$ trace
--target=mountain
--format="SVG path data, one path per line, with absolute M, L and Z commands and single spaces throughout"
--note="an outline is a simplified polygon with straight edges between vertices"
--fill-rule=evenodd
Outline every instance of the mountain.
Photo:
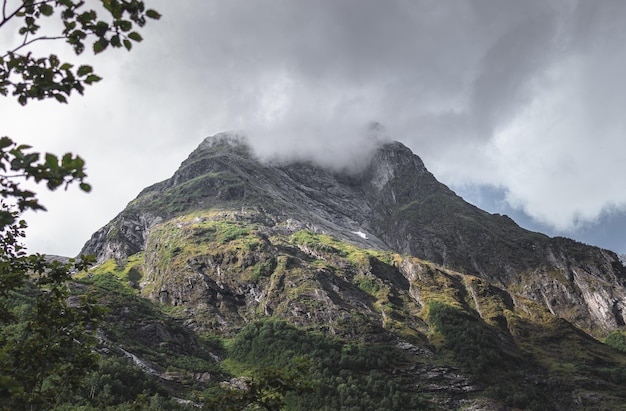
M 420 159 L 401 143 L 384 144 L 376 151 L 365 168 L 357 173 L 338 173 L 305 163 L 263 164 L 256 159 L 239 136 L 219 135 L 207 139 L 189 156 L 172 178 L 147 188 L 114 220 L 93 235 L 81 252 L 96 255 L 101 263 L 111 258 L 120 260 L 146 249 L 152 228 L 175 217 L 203 210 L 219 209 L 234 212 L 228 218 L 246 219 L 265 226 L 271 232 L 277 229 L 293 233 L 304 229 L 327 235 L 362 248 L 406 254 L 458 271 L 485 279 L 495 285 L 514 290 L 514 294 L 540 304 L 554 314 L 600 336 L 624 324 L 626 316 L 626 270 L 617 255 L 609 251 L 580 244 L 566 238 L 552 238 L 522 229 L 506 216 L 492 215 L 469 204 L 434 178 Z
M 144 327 L 158 330 L 147 336 L 131 334 L 137 350 L 149 350 L 150 344 L 163 344 L 194 358 L 203 351 L 198 335 L 222 340 L 222 354 L 202 358 L 218 359 L 219 375 L 267 365 L 290 366 L 288 359 L 300 355 L 315 361 L 311 377 L 326 389 L 299 399 L 289 397 L 289 409 L 376 409 L 447 409 L 451 408 L 500 409 L 505 406 L 532 409 L 619 409 L 624 399 L 619 385 L 626 383 L 626 356 L 618 350 L 626 317 L 626 269 L 614 252 L 524 230 L 506 216 L 492 215 L 469 204 L 435 179 L 416 155 L 399 142 L 381 144 L 358 170 L 332 170 L 304 162 L 260 162 L 241 136 L 222 134 L 205 139 L 169 179 L 146 188 L 115 218 L 91 237 L 80 253 L 97 255 L 99 265 L 83 280 L 92 285 L 121 280 L 119 287 L 182 327 L 174 332 L 153 317 L 138 321 L 118 295 L 110 317 L 112 325 L 103 329 L 103 342 L 129 347 L 116 333 Z M 370 406 L 356 401 L 366 393 L 372 397 Z M 612 346 L 597 341 L 605 336 Z

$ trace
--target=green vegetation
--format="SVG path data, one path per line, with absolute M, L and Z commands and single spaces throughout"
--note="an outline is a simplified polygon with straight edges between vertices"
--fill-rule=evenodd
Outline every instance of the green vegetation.
M 122 266 L 112 259 L 90 269 L 82 272 L 74 276 L 75 279 L 80 280 L 84 283 L 95 285 L 102 289 L 112 292 L 131 295 L 137 293 L 138 284 L 142 277 L 142 270 L 141 265 L 143 262 L 143 253 L 139 253 L 130 257 L 126 261 Z
M 34 192 L 21 186 L 24 179 L 44 184 L 50 191 L 76 183 L 82 191 L 89 192 L 92 187 L 86 182 L 85 163 L 81 157 L 68 153 L 60 156 L 32 151 L 30 146 L 17 143 L 5 136 L 0 138 L 0 311 L 0 409 L 48 409 L 76 390 L 85 374 L 94 367 L 96 359 L 93 352 L 96 325 L 100 312 L 87 295 L 75 296 L 71 303 L 69 286 L 73 270 L 84 270 L 94 260 L 87 258 L 65 264 L 47 260 L 41 255 L 28 256 L 21 242 L 27 224 L 21 217 L 27 210 L 45 210 Z M 23 0 L 3 3 L 0 27 L 4 38 L 17 42 L 0 55 L 0 95 L 15 97 L 20 105 L 25 105 L 33 100 L 51 99 L 65 104 L 73 91 L 83 95 L 85 87 L 101 80 L 91 66 L 61 61 L 57 55 L 40 55 L 41 49 L 32 44 L 50 40 L 66 43 L 76 55 L 82 54 L 88 45 L 96 55 L 108 47 L 132 49 L 133 44 L 143 40 L 137 29 L 143 27 L 148 19 L 157 19 L 161 16 L 139 0 L 119 1 L 101 0 L 95 11 L 82 0 L 41 1 Z
M 329 338 L 321 334 L 308 332 L 294 327 L 284 322 L 275 320 L 269 320 L 249 324 L 240 331 L 230 347 L 228 362 L 232 368 L 251 367 L 255 369 L 271 367 L 290 369 L 296 369 L 300 360 L 308 364 L 307 380 L 311 387 L 310 392 L 288 393 L 285 397 L 286 408 L 290 410 L 334 410 L 338 409 L 371 410 L 429 409 L 428 405 L 424 398 L 414 392 L 409 386 L 403 385 L 401 379 L 392 376 L 389 371 L 409 364 L 411 359 L 402 352 L 384 345 L 352 343 Z
M 354 281 L 360 289 L 372 295 L 378 293 L 382 288 L 381 281 L 376 277 L 369 275 L 359 274 L 355 276 Z
M 154 401 L 159 401 L 163 405 L 175 406 L 171 400 L 167 400 L 169 394 L 159 382 L 157 378 L 147 375 L 141 370 L 133 365 L 130 360 L 118 357 L 103 356 L 99 362 L 98 369 L 88 375 L 81 386 L 79 391 L 70 399 L 66 399 L 67 409 L 76 409 L 81 406 L 85 409 L 104 409 L 109 407 L 117 409 L 125 409 L 119 406 L 125 404 L 129 405 L 139 403 L 144 397 Z
M 60 400 L 80 387 L 82 379 L 86 373 L 95 367 L 97 358 L 91 350 L 95 345 L 95 327 L 101 313 L 87 293 L 76 294 L 72 303 L 68 301 L 70 291 L 67 284 L 70 278 L 69 271 L 75 264 L 46 263 L 41 256 L 33 256 L 27 260 L 31 267 L 39 267 L 36 273 L 37 283 L 28 281 L 1 296 L 1 302 L 5 308 L 0 329 L 0 373 L 2 377 L 0 391 L 4 396 L 0 409 L 46 408 Z M 84 263 L 76 263 L 77 268 L 85 268 Z
M 332 262 L 339 257 L 347 259 L 351 263 L 357 268 L 361 268 L 368 269 L 370 262 L 370 258 L 377 258 L 382 257 L 389 258 L 384 253 L 372 250 L 362 249 L 348 243 L 340 241 L 328 235 L 318 234 L 306 230 L 302 230 L 293 234 L 290 238 L 290 242 L 295 245 L 309 248 L 323 255 Z
M 452 352 L 455 362 L 477 378 L 481 378 L 488 375 L 491 369 L 499 367 L 504 359 L 501 345 L 491 330 L 477 318 L 459 309 L 433 300 L 428 306 L 429 310 L 429 321 L 436 331 L 444 336 L 443 348 Z
M 622 352 L 626 353 L 626 333 L 622 330 L 617 329 L 613 331 L 606 336 L 604 340 L 605 344 L 606 344 Z
M 155 262 L 160 277 L 173 278 L 189 270 L 189 261 L 195 261 L 199 264 L 222 264 L 228 266 L 229 272 L 244 279 L 257 281 L 272 274 L 277 263 L 267 251 L 267 241 L 253 222 L 224 220 L 225 216 L 233 215 L 232 212 L 213 211 L 195 213 L 171 220 L 152 229 L 145 256 Z M 157 284 L 151 281 L 143 293 L 149 293 Z M 137 271 L 142 272 L 138 266 Z M 173 277 L 166 274 L 172 273 Z
M 192 339 L 187 343 L 167 344 L 167 338 L 158 343 L 145 334 L 146 324 L 161 324 L 163 335 L 178 333 L 177 341 L 189 333 L 172 322 L 163 322 L 167 315 L 132 293 L 120 293 L 118 287 L 113 287 L 108 283 L 116 281 L 121 287 L 126 279 L 109 273 L 101 272 L 83 277 L 80 281 L 95 288 L 95 293 L 102 301 L 109 300 L 110 310 L 103 324 L 105 335 L 118 345 L 167 371 L 169 375 L 177 376 L 186 388 L 178 393 L 187 392 L 186 397 L 196 403 L 205 403 L 209 409 L 241 409 L 252 402 L 262 409 L 312 409 L 331 410 L 341 406 L 354 409 L 402 409 L 407 403 L 419 408 L 425 405 L 424 400 L 390 376 L 389 370 L 409 364 L 409 357 L 402 352 L 389 349 L 383 345 L 355 343 L 329 338 L 320 333 L 311 333 L 294 327 L 282 321 L 270 320 L 248 324 L 223 346 L 220 339 Z M 70 401 L 75 406 L 79 405 L 87 409 L 105 408 L 124 409 L 144 402 L 166 404 L 174 409 L 184 409 L 183 405 L 172 405 L 172 392 L 156 379 L 140 372 L 124 359 L 106 356 L 101 360 L 99 368 L 87 377 L 80 393 Z M 246 379 L 249 391 L 234 390 L 214 383 L 228 379 L 230 375 L 243 375 Z M 206 372 L 218 378 L 201 387 L 193 378 L 181 378 Z M 225 360 L 219 364 L 202 352 L 219 353 Z M 185 354 L 171 354 L 193 345 L 201 347 Z M 110 264 L 111 269 L 119 273 L 125 268 Z M 108 279 L 105 284 L 93 280 L 100 277 Z
M 236 208 L 242 204 L 247 195 L 246 188 L 239 177 L 228 172 L 207 172 L 164 190 L 157 195 L 149 192 L 145 193 L 139 198 L 134 201 L 133 206 L 148 210 L 154 210 L 160 213 L 165 212 L 177 216 L 208 209 L 214 206 L 227 204 Z M 207 163 L 205 158 L 182 165 L 184 169 L 191 168 L 202 168 L 202 163 Z M 212 158 L 211 160 L 220 163 L 220 158 Z
M 136 0 L 124 1 L 102 1 L 102 8 L 98 12 L 85 6 L 84 2 L 73 0 L 65 0 L 53 3 L 47 2 L 36 2 L 24 0 L 3 8 L 0 28 L 18 29 L 17 44 L 0 56 L 0 94 L 5 96 L 9 94 L 17 98 L 19 104 L 24 105 L 33 100 L 53 99 L 65 104 L 73 91 L 83 94 L 86 85 L 91 85 L 102 79 L 94 73 L 92 66 L 84 65 L 76 66 L 68 62 L 62 62 L 56 55 L 40 56 L 30 47 L 34 43 L 48 40 L 57 40 L 67 43 L 76 55 L 81 55 L 89 44 L 95 54 L 103 52 L 107 47 L 132 49 L 133 43 L 142 41 L 142 36 L 135 30 L 145 25 L 147 19 L 160 19 L 159 13 L 150 9 L 146 10 L 144 2 Z M 46 24 L 46 20 L 55 18 L 58 24 Z
M 112 259 L 105 262 L 90 269 L 88 273 L 96 276 L 101 274 L 108 273 L 112 274 L 122 281 L 137 283 L 141 280 L 142 276 L 140 265 L 144 262 L 144 253 L 138 253 L 129 257 L 128 257 L 124 263 L 120 264 Z M 85 278 L 85 272 L 74 277 L 76 278 Z
M 604 346 L 529 300 L 511 294 L 481 278 L 452 271 L 415 258 L 361 249 L 328 236 L 301 230 L 291 235 L 276 234 L 260 223 L 262 216 L 251 212 L 213 210 L 177 217 L 153 227 L 146 251 L 119 262 L 111 260 L 76 276 L 81 294 L 91 294 L 108 309 L 101 323 L 100 366 L 87 375 L 82 389 L 69 394 L 59 409 L 193 409 L 197 404 L 209 409 L 325 410 L 344 409 L 450 409 L 450 405 L 485 397 L 502 406 L 533 410 L 550 409 L 552 403 L 575 410 L 577 400 L 594 410 L 594 398 L 616 410 L 623 399 L 619 387 L 624 384 L 626 357 L 607 344 L 617 344 L 619 335 L 608 338 Z M 176 301 L 153 296 L 154 290 L 185 290 Z M 140 360 L 153 375 L 139 369 L 130 359 Z M 160 304 L 141 297 L 149 294 Z M 134 287 L 141 282 L 141 293 Z
M 240 378 L 239 383 L 245 384 L 245 388 L 241 387 L 222 387 L 206 391 L 207 400 L 204 404 L 205 409 L 218 411 L 229 410 L 245 410 L 249 409 L 275 411 L 284 409 L 286 405 L 285 396 L 290 393 L 300 394 L 311 391 L 311 385 L 307 380 L 308 376 L 307 363 L 300 362 L 290 369 L 269 367 L 257 372 L 253 372 L 251 377 Z
M 138 295 L 136 291 L 127 285 L 127 278 L 119 274 L 123 272 L 133 272 L 126 267 L 110 263 L 98 266 L 78 280 L 77 288 L 87 288 L 100 304 L 108 308 L 100 323 L 100 342 L 98 348 L 102 353 L 94 370 L 87 374 L 78 391 L 66 395 L 59 409 L 76 409 L 93 410 L 170 409 L 174 410 L 193 409 L 193 405 L 187 405 L 177 402 L 174 397 L 200 402 L 201 398 L 196 392 L 206 387 L 196 379 L 202 375 L 209 375 L 222 380 L 226 375 L 211 355 L 221 355 L 225 352 L 220 340 L 215 338 L 201 338 L 180 325 L 177 320 L 161 309 Z M 139 358 L 159 375 L 151 375 L 139 368 L 129 358 L 130 353 Z M 128 265 L 135 265 L 138 258 L 131 258 Z M 108 266 L 114 273 L 105 271 Z
M 518 296 L 516 301 L 525 311 L 516 310 L 506 293 L 481 278 L 456 273 L 417 259 L 359 249 L 326 236 L 303 231 L 289 237 L 267 236 L 252 215 L 218 211 L 180 217 L 155 227 L 153 233 L 162 244 L 121 262 L 109 261 L 77 276 L 81 293 L 89 293 L 109 308 L 100 326 L 102 339 L 99 367 L 87 375 L 78 392 L 68 393 L 68 400 L 57 409 L 193 409 L 195 403 L 211 410 L 238 409 L 296 410 L 373 409 L 447 409 L 438 390 L 451 390 L 446 374 L 469 376 L 470 392 L 446 393 L 459 399 L 491 398 L 499 405 L 541 411 L 553 403 L 575 405 L 570 393 L 578 387 L 594 386 L 593 393 L 602 396 L 602 404 L 620 404 L 619 388 L 625 381 L 623 354 L 590 338 L 563 321 L 552 321 L 552 316 Z M 265 292 L 263 304 L 272 307 L 271 317 L 260 307 L 241 307 L 238 313 L 247 319 L 220 313 L 231 324 L 221 329 L 212 324 L 202 329 L 204 313 L 188 302 L 186 306 L 157 305 L 139 296 L 131 278 L 163 263 L 159 258 L 168 258 L 165 268 L 171 281 L 182 267 L 203 266 L 206 274 L 219 271 L 235 286 L 252 282 Z M 398 337 L 434 354 L 430 356 L 396 348 Z M 129 359 L 131 354 L 150 366 L 155 376 L 139 370 Z M 317 296 L 325 288 L 342 287 L 331 302 Z M 195 333 L 181 323 L 192 319 L 201 325 Z M 327 324 L 324 316 L 332 309 L 332 314 L 349 312 Z M 419 304 L 405 294 L 409 287 Z M 349 305 L 350 299 L 358 299 L 360 305 Z M 591 396 L 584 404 L 594 408 Z M 199 310 L 191 317 L 189 309 Z M 345 300 L 336 299 L 345 292 Z

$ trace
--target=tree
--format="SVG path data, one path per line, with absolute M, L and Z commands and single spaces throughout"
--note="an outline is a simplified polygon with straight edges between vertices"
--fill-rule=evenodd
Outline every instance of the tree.
M 50 261 L 41 255 L 28 255 L 21 242 L 26 224 L 21 215 L 28 210 L 45 210 L 34 192 L 22 187 L 25 180 L 44 183 L 50 191 L 76 183 L 87 193 L 92 187 L 86 182 L 85 163 L 80 157 L 70 153 L 61 156 L 33 151 L 30 146 L 17 143 L 7 136 L 0 139 L 0 409 L 45 408 L 78 384 L 86 372 L 95 366 L 95 358 L 92 352 L 95 342 L 96 324 L 100 311 L 86 296 L 69 301 L 72 271 L 86 269 L 94 260 L 87 257 L 65 263 Z M 65 42 L 77 57 L 89 46 L 96 55 L 110 47 L 130 49 L 143 38 L 138 31 L 148 20 L 161 18 L 159 13 L 145 7 L 144 1 L 136 0 L 1 0 L 0 30 L 17 30 L 20 41 L 0 56 L 0 95 L 14 97 L 21 106 L 33 100 L 53 99 L 66 104 L 73 91 L 83 95 L 85 87 L 101 80 L 91 66 L 62 61 L 56 54 L 39 55 L 33 51 L 35 44 L 53 41 Z
M 242 379 L 221 393 L 211 395 L 204 404 L 204 409 L 209 410 L 231 411 L 240 410 L 254 410 L 277 411 L 282 410 L 286 406 L 285 397 L 290 392 L 300 395 L 313 390 L 313 385 L 308 379 L 311 364 L 307 361 L 299 358 L 295 362 L 293 367 L 289 369 L 285 368 L 267 367 L 255 373 L 252 378 Z

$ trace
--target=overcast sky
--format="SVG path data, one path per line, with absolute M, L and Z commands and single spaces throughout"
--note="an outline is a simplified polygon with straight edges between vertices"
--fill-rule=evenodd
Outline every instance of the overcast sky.
M 29 250 L 74 256 L 91 234 L 111 219 L 146 186 L 169 177 L 204 137 L 226 130 L 243 130 L 262 155 L 311 157 L 325 164 L 353 165 L 368 145 L 364 129 L 372 120 L 383 124 L 389 137 L 403 142 L 419 155 L 433 174 L 468 200 L 492 212 L 508 213 L 524 226 L 553 234 L 561 234 L 626 253 L 626 92 L 626 2 L 619 0 L 448 0 L 315 0 L 219 0 L 146 0 L 164 15 L 160 22 L 151 22 L 143 33 L 145 41 L 130 52 L 112 51 L 90 60 L 104 80 L 63 106 L 52 102 L 32 103 L 23 108 L 7 98 L 0 101 L 0 133 L 45 151 L 78 153 L 86 159 L 93 192 L 87 195 L 74 190 L 41 195 L 50 212 L 29 215 Z M 6 31 L 0 34 L 3 45 L 16 41 Z

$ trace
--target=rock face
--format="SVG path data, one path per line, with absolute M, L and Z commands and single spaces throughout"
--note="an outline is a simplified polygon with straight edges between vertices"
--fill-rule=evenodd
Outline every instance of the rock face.
M 564 318 L 589 332 L 602 335 L 626 322 L 626 270 L 617 255 L 609 251 L 584 245 L 565 238 L 552 238 L 522 229 L 506 216 L 492 215 L 467 203 L 435 178 L 425 167 L 422 161 L 401 143 L 382 144 L 359 172 L 335 172 L 307 163 L 286 163 L 266 164 L 259 162 L 241 137 L 223 134 L 204 140 L 171 178 L 145 189 L 112 221 L 94 234 L 80 253 L 96 255 L 101 263 L 111 258 L 119 260 L 145 250 L 154 251 L 145 257 L 154 282 L 160 257 L 155 252 L 155 228 L 175 218 L 203 210 L 238 211 L 238 218 L 257 220 L 256 226 L 263 226 L 268 238 L 277 233 L 295 233 L 303 229 L 330 236 L 362 248 L 410 255 L 467 274 L 482 278 L 515 296 L 535 302 L 556 316 Z M 202 280 L 204 291 L 217 297 L 224 285 L 203 280 L 203 267 L 219 267 L 213 256 L 188 263 L 196 278 L 189 277 L 189 283 Z M 185 289 L 168 289 L 151 292 L 150 296 L 164 301 L 181 303 L 191 298 Z M 238 298 L 221 297 L 224 305 L 243 304 L 258 291 L 235 287 Z

